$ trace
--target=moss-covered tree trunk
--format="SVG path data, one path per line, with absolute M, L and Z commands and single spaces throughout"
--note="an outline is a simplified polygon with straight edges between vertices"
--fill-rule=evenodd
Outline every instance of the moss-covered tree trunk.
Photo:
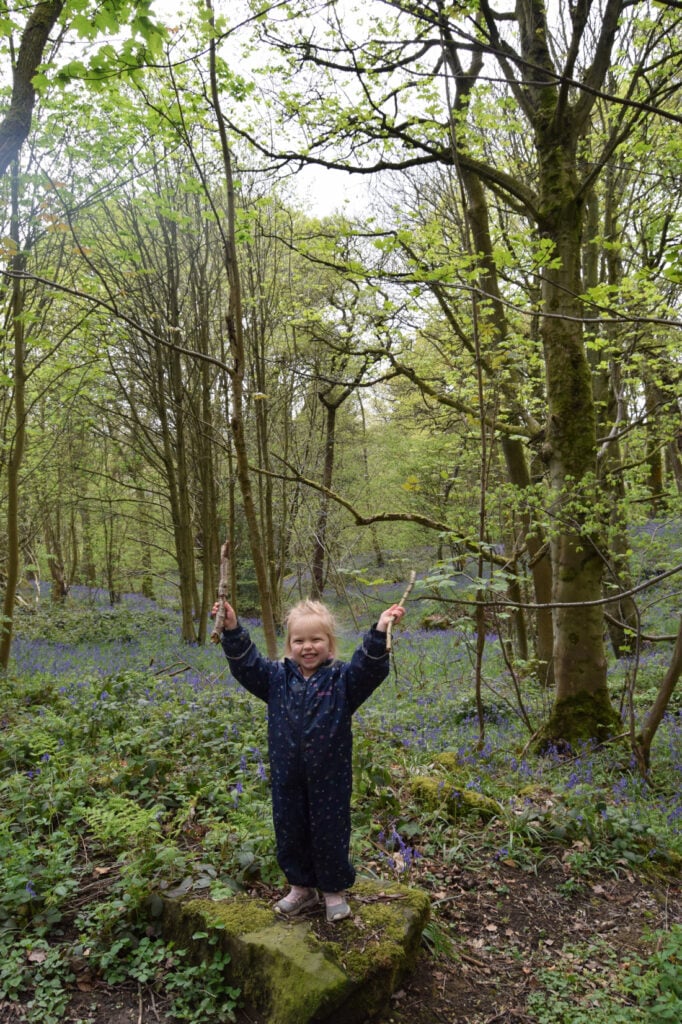
M 549 606 L 552 596 L 552 572 L 551 561 L 544 542 L 543 534 L 529 514 L 523 514 L 522 523 L 528 555 L 528 562 L 532 576 L 535 602 L 542 606 L 535 613 L 534 655 L 538 665 L 538 679 L 545 687 L 553 687 L 554 681 L 553 633 L 552 616 Z M 510 481 L 519 491 L 530 490 L 532 483 L 523 444 L 517 439 L 504 437 L 501 442 Z
M 543 274 L 543 315 L 541 329 L 547 388 L 547 423 L 543 453 L 551 485 L 553 528 L 551 543 L 553 586 L 554 665 L 556 685 L 555 706 L 544 731 L 543 739 L 562 739 L 571 743 L 582 738 L 605 738 L 617 724 L 607 690 L 603 608 L 600 604 L 603 564 L 590 521 L 596 498 L 596 416 L 590 368 L 583 338 L 581 287 L 582 208 L 576 172 L 577 131 L 569 117 L 558 119 L 555 107 L 537 135 L 541 179 L 539 232 L 553 242 L 553 259 Z
M 546 466 L 551 494 L 550 548 L 552 561 L 555 704 L 540 741 L 564 740 L 571 744 L 583 738 L 603 739 L 617 728 L 617 719 L 608 695 L 604 635 L 604 615 L 601 603 L 603 566 L 595 533 L 594 511 L 597 493 L 597 421 L 591 372 L 585 345 L 583 320 L 582 235 L 588 186 L 579 173 L 578 143 L 589 132 L 595 94 L 587 90 L 571 93 L 567 79 L 571 78 L 589 20 L 589 5 L 573 9 L 566 65 L 556 70 L 545 0 L 517 0 L 516 9 L 521 54 L 524 62 L 523 87 L 515 92 L 532 128 L 537 165 L 535 222 L 540 237 L 552 243 L 551 257 L 541 271 L 542 318 L 540 332 L 545 364 L 547 415 L 542 456 Z M 604 81 L 622 10 L 621 0 L 606 0 L 584 78 L 595 89 Z M 482 4 L 489 20 L 493 16 L 488 4 Z

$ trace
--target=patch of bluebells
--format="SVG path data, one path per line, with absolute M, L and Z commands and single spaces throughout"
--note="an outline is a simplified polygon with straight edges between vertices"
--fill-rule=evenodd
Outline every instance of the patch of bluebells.
M 377 837 L 378 844 L 384 848 L 381 853 L 382 858 L 392 870 L 400 874 L 408 872 L 422 856 L 419 850 L 406 844 L 396 828 L 395 823 L 391 823 L 389 832 L 380 831 Z M 395 856 L 396 852 L 400 854 L 399 858 Z
M 19 675 L 36 677 L 42 675 L 52 678 L 80 674 L 94 675 L 103 677 L 129 670 L 141 670 L 149 665 L 149 653 L 141 651 L 138 645 L 116 644 L 80 644 L 56 643 L 41 639 L 28 640 L 18 636 L 12 643 L 11 669 Z
M 229 679 L 226 663 L 213 645 L 187 645 L 182 641 L 180 620 L 168 603 L 165 607 L 139 594 L 124 594 L 112 609 L 106 589 L 77 586 L 72 588 L 63 606 L 66 615 L 77 621 L 78 608 L 100 610 L 98 621 L 112 623 L 112 637 L 98 640 L 80 637 L 68 643 L 68 625 L 62 632 L 67 638 L 24 635 L 19 628 L 13 640 L 11 656 L 11 669 L 18 675 L 55 679 L 79 675 L 105 677 L 127 671 L 147 671 L 153 663 L 155 674 L 160 674 L 166 666 L 176 672 L 178 665 L 186 664 L 184 674 L 190 686 L 197 691 L 217 674 Z M 50 601 L 50 583 L 42 583 L 41 588 L 41 615 L 48 608 L 58 614 L 61 606 L 53 606 Z M 116 625 L 119 608 L 126 625 L 126 637 L 116 636 Z M 258 620 L 244 620 L 247 626 L 258 629 Z M 163 618 L 163 628 L 154 627 L 160 611 Z M 26 620 L 33 629 L 36 620 L 32 618 Z
M 534 775 L 534 769 L 525 758 L 519 761 L 515 756 L 511 755 L 508 761 L 508 766 L 511 773 L 522 779 L 530 780 Z
M 72 585 L 64 601 L 71 603 L 77 603 L 89 607 L 112 608 L 109 590 L 102 587 L 79 585 Z M 145 612 L 156 611 L 160 603 L 139 593 L 122 593 L 117 604 L 126 607 L 135 612 Z M 51 604 L 52 583 L 47 580 L 42 580 L 39 587 L 41 605 Z
M 225 667 L 213 646 L 204 648 L 189 647 L 178 640 L 174 643 L 166 642 L 164 650 L 156 654 L 149 646 L 136 643 L 80 643 L 72 644 L 41 639 L 27 639 L 17 635 L 12 645 L 11 670 L 18 675 L 34 678 L 63 679 L 66 683 L 72 679 L 95 678 L 105 679 L 129 672 L 149 673 L 152 660 L 154 677 L 161 679 L 167 670 L 178 687 L 186 687 L 195 694 L 214 684 L 215 678 L 219 675 L 224 686 L 232 687 L 236 685 L 228 672 L 220 672 Z
M 259 747 L 252 747 L 251 752 L 253 755 L 256 762 L 256 772 L 257 778 L 261 781 L 266 781 L 267 777 L 267 773 Z
M 232 805 L 236 810 L 239 806 L 241 797 L 251 793 L 250 781 L 255 778 L 258 782 L 267 782 L 267 773 L 260 748 L 252 745 L 248 750 L 249 758 L 246 751 L 242 753 L 239 759 L 238 772 L 242 775 L 229 790 L 232 800 Z M 226 745 L 235 740 L 239 734 L 238 729 L 234 723 L 222 734 Z
M 398 676 L 393 673 L 355 716 L 356 736 L 366 732 L 374 744 L 378 733 L 388 745 L 417 756 L 452 750 L 460 763 L 471 771 L 468 787 L 486 792 L 497 785 L 493 776 L 504 776 L 505 783 L 518 790 L 530 784 L 564 789 L 578 801 L 602 779 L 601 788 L 611 804 L 624 806 L 650 796 L 634 765 L 624 772 L 614 752 L 612 781 L 608 782 L 608 754 L 587 746 L 568 762 L 560 749 L 550 750 L 545 757 L 531 761 L 514 753 L 525 747 L 528 736 L 518 714 L 496 712 L 487 723 L 484 747 L 478 748 L 479 726 L 476 714 L 462 714 L 474 697 L 468 642 L 461 642 L 466 630 L 430 631 L 401 629 L 395 639 Z M 116 691 L 112 679 L 128 671 L 151 675 L 150 660 L 153 656 L 153 679 L 136 693 L 140 718 L 156 719 L 162 728 L 185 729 L 189 735 L 206 728 L 206 709 L 216 710 L 218 702 L 240 692 L 230 675 L 220 651 L 210 644 L 203 648 L 182 645 L 178 633 L 170 635 L 164 630 L 150 642 L 72 644 L 17 636 L 13 645 L 13 668 L 19 675 L 63 680 L 58 693 L 78 710 L 93 697 L 93 679 L 105 684 L 94 702 L 103 714 Z M 671 771 L 665 796 L 657 795 L 656 809 L 676 834 L 682 832 L 682 714 L 669 712 L 657 736 L 653 757 Z M 237 721 L 219 725 L 225 746 L 241 742 L 240 729 L 251 732 L 256 721 L 264 728 L 262 718 L 248 696 L 237 708 Z M 268 777 L 260 750 L 253 745 L 240 759 L 241 789 L 233 788 L 233 799 L 237 803 L 252 779 L 261 785 Z M 135 594 L 125 597 L 125 605 L 147 613 L 153 604 Z M 415 853 L 399 838 L 388 839 L 410 865 Z M 108 594 L 87 592 L 82 599 L 107 604 Z M 347 633 L 348 653 L 357 644 L 357 632 Z M 250 618 L 244 622 L 258 638 L 259 622 Z

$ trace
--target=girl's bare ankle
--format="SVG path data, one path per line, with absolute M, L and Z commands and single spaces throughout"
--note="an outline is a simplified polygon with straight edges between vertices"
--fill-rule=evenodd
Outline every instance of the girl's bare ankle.
M 314 891 L 312 887 L 295 885 L 292 885 L 287 898 L 296 899 L 303 897 L 307 897 L 313 894 Z

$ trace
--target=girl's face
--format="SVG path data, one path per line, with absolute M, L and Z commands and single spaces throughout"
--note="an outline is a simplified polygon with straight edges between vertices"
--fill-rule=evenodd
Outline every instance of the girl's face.
M 314 615 L 300 615 L 290 621 L 288 645 L 292 659 L 299 667 L 305 679 L 313 675 L 316 670 L 331 657 L 331 640 L 319 618 Z

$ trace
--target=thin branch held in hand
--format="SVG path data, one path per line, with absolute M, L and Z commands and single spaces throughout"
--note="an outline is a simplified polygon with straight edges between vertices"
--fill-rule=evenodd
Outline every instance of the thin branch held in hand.
M 416 572 L 412 569 L 410 576 L 409 582 L 398 604 L 399 607 L 404 607 L 406 601 L 413 588 L 416 578 Z M 386 651 L 389 652 L 392 650 L 392 629 L 394 620 L 392 617 L 388 624 L 386 634 Z
M 218 606 L 215 619 L 214 627 L 210 637 L 211 643 L 218 643 L 224 626 L 225 614 L 225 602 L 229 597 L 230 567 L 230 543 L 227 539 L 221 547 L 220 574 L 218 589 Z

